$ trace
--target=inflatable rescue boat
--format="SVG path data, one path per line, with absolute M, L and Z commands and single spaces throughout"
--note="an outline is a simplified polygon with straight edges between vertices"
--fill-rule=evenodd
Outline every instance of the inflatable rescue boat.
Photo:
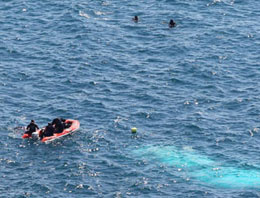
M 43 137 L 40 141 L 45 143 L 49 143 L 60 138 L 73 133 L 80 129 L 80 122 L 77 120 L 66 119 L 65 124 L 69 127 L 67 127 L 60 133 L 54 133 L 54 135 L 46 137 Z M 37 131 L 32 133 L 32 135 L 26 134 L 25 134 L 21 137 L 24 139 L 30 138 L 35 139 L 40 139 L 39 134 L 42 129 L 37 130 Z

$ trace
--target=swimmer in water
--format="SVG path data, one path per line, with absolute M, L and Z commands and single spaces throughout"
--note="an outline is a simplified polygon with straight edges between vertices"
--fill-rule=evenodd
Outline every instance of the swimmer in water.
M 176 26 L 176 23 L 171 19 L 169 23 L 169 27 L 171 28 Z
M 136 17 L 132 18 L 133 21 L 137 23 L 138 21 L 138 16 L 134 16 Z

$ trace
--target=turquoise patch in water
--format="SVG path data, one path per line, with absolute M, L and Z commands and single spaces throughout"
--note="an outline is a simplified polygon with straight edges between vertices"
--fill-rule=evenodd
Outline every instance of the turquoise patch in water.
M 251 169 L 252 170 L 243 169 L 232 167 L 226 167 L 216 168 L 209 167 L 200 170 L 196 170 L 191 173 L 192 176 L 197 179 L 208 184 L 225 188 L 256 188 L 260 187 L 260 171 Z
M 201 155 L 192 150 L 184 150 L 178 149 L 173 146 L 164 146 L 166 147 L 158 146 L 148 146 L 137 149 L 133 153 L 139 157 L 144 158 L 150 161 L 156 161 L 167 165 L 185 169 L 189 176 L 208 185 L 212 185 L 217 187 L 226 188 L 256 188 L 260 187 L 260 170 L 256 169 L 244 169 L 228 166 L 223 165 L 216 162 L 210 159 L 206 156 Z
M 187 151 L 177 150 L 176 147 L 172 146 L 168 146 L 164 147 L 154 146 L 156 147 L 144 147 L 139 149 L 135 151 L 135 154 L 140 155 L 138 156 L 146 157 L 149 159 L 155 159 L 158 161 L 174 166 L 181 168 L 182 167 L 189 167 L 189 168 L 193 167 L 197 167 L 213 165 L 214 163 L 215 162 L 206 157 L 195 153 L 194 151 Z

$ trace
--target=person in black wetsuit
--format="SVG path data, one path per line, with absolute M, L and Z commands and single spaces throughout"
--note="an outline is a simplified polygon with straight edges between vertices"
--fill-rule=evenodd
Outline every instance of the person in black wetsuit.
M 169 27 L 172 28 L 176 26 L 176 23 L 171 19 L 169 23 Z
M 27 132 L 26 130 L 25 134 L 32 135 L 32 133 L 36 131 L 36 130 L 40 128 L 37 126 L 39 125 L 35 124 L 34 120 L 31 120 L 30 124 L 26 127 Z
M 59 133 L 63 132 L 64 128 L 64 124 L 63 124 L 62 120 L 65 120 L 61 118 L 56 118 L 52 121 L 52 125 L 56 126 L 55 127 L 55 132 L 53 133 Z
M 138 20 L 138 16 L 134 16 L 134 18 L 132 18 L 133 21 L 137 23 L 139 19 Z
M 41 131 L 40 136 L 39 134 L 41 140 L 44 136 L 45 137 L 52 136 L 54 133 L 55 129 L 51 123 L 47 123 L 49 124 L 45 127 L 44 131 Z
M 69 128 L 71 125 L 71 123 L 67 122 L 69 123 L 66 123 L 66 119 L 62 118 L 61 119 L 62 123 L 64 127 L 64 129 Z

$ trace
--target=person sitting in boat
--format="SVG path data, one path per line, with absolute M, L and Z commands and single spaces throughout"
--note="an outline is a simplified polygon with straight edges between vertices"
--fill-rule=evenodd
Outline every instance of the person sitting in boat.
M 64 129 L 69 128 L 71 125 L 71 123 L 66 123 L 66 119 L 62 118 L 61 119 L 62 123 L 64 127 Z
M 53 133 L 59 133 L 63 132 L 64 128 L 64 125 L 62 121 L 64 119 L 60 118 L 55 118 L 52 122 L 52 126 L 53 124 L 55 128 L 55 132 Z
M 31 136 L 33 132 L 34 132 L 38 129 L 39 129 L 38 125 L 36 124 L 34 120 L 31 120 L 30 124 L 26 127 L 27 132 L 26 130 L 25 134 L 27 134 Z
M 48 123 L 48 124 L 43 131 L 42 129 L 39 135 L 40 137 L 41 140 L 44 136 L 45 137 L 53 136 L 55 129 L 51 123 Z

